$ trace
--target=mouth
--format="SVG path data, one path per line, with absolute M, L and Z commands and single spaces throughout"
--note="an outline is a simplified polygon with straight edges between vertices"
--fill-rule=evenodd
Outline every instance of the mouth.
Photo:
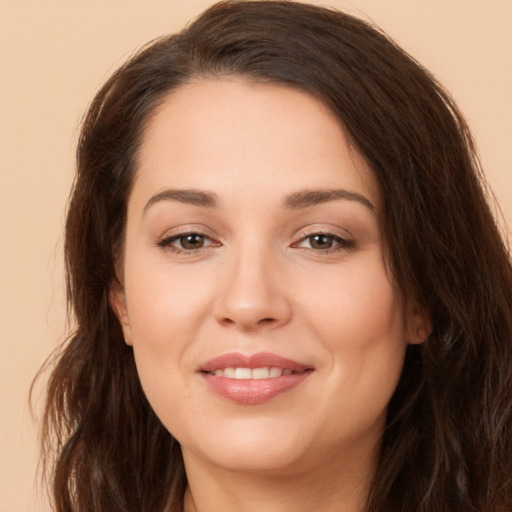
M 219 368 L 212 372 L 205 372 L 218 377 L 223 377 L 241 380 L 246 379 L 260 379 L 277 378 L 283 376 L 287 376 L 301 373 L 308 370 L 296 371 L 289 368 L 271 367 L 262 367 L 253 369 L 245 367 L 229 367 L 225 368 Z
M 231 353 L 220 356 L 209 361 L 200 367 L 198 371 L 208 385 L 211 391 L 232 402 L 244 405 L 253 405 L 265 402 L 280 394 L 293 389 L 301 383 L 315 371 L 313 367 L 270 353 L 260 353 L 249 356 L 236 353 Z

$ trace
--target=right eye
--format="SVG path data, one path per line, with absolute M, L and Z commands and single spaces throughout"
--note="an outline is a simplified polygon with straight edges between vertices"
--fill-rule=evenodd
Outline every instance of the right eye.
M 159 246 L 177 252 L 191 252 L 199 250 L 212 245 L 218 245 L 218 244 L 205 235 L 200 233 L 192 232 L 187 233 L 183 233 L 166 238 L 158 243 Z

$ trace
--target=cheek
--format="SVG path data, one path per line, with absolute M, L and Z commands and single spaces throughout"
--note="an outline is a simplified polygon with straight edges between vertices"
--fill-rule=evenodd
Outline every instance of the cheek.
M 206 312 L 210 310 L 210 285 L 205 279 L 205 272 L 190 272 L 183 268 L 170 269 L 163 257 L 149 259 L 137 258 L 136 250 L 132 250 L 131 257 L 125 261 L 125 287 L 131 336 L 137 369 L 145 393 L 158 414 L 167 409 L 172 401 L 186 400 L 187 387 L 183 385 L 183 376 L 194 375 L 194 368 L 187 368 L 186 357 L 187 352 L 195 343 Z
M 139 295 L 130 303 L 130 316 L 134 357 L 140 381 L 145 394 L 155 413 L 167 428 L 174 424 L 176 411 L 182 410 L 190 400 L 189 392 L 183 381 L 183 360 L 192 335 L 188 332 L 193 322 L 185 316 L 190 314 L 190 309 L 185 307 L 183 301 L 179 301 L 179 294 L 173 289 L 160 287 L 161 283 L 153 288 L 156 293 L 143 297 Z M 150 288 L 152 282 L 142 283 L 141 289 Z
M 309 299 L 301 299 L 307 306 L 318 329 L 325 332 L 326 342 L 332 345 L 332 349 L 347 349 L 362 350 L 376 344 L 386 346 L 391 342 L 401 344 L 405 342 L 405 322 L 399 298 L 395 292 L 386 274 L 383 264 L 377 258 L 369 258 L 367 265 L 348 266 L 339 272 L 331 274 L 329 279 L 317 279 L 313 278 L 309 288 L 313 287 L 315 293 L 303 294 L 303 296 L 309 295 Z
M 158 257 L 146 262 L 135 259 L 126 262 L 126 280 L 125 285 L 130 323 L 134 345 L 138 344 L 150 347 L 157 352 L 166 351 L 173 347 L 178 349 L 186 336 L 190 343 L 190 334 L 208 309 L 211 295 L 211 287 L 205 278 L 208 274 L 197 269 L 191 271 L 186 267 L 170 268 L 165 261 L 165 257 Z
M 351 403 L 352 410 L 366 409 L 367 413 L 376 415 L 385 409 L 395 389 L 401 374 L 407 344 L 405 322 L 400 301 L 388 279 L 383 266 L 376 262 L 370 262 L 371 264 L 357 268 L 348 268 L 336 279 L 331 280 L 315 290 L 314 299 L 309 304 L 311 324 L 329 357 L 331 388 L 336 398 L 329 398 L 341 404 Z M 338 400 L 339 396 L 344 396 L 343 402 Z

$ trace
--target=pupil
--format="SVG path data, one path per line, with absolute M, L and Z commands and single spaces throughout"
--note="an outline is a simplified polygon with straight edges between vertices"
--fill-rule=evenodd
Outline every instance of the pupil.
M 312 237 L 311 246 L 314 248 L 319 249 L 323 249 L 332 247 L 332 239 L 330 236 L 326 235 L 315 235 Z
M 202 235 L 195 234 L 191 234 L 186 236 L 182 238 L 182 247 L 186 249 L 195 249 L 199 247 L 202 247 L 204 241 Z

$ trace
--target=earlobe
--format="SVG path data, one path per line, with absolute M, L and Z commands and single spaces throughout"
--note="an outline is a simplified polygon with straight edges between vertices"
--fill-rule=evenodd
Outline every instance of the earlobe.
M 433 328 L 431 319 L 430 312 L 416 302 L 408 304 L 407 327 L 407 344 L 420 344 L 426 341 L 432 332 Z
M 122 328 L 126 344 L 132 346 L 131 331 L 125 295 L 124 290 L 120 282 L 116 278 L 111 284 L 109 291 L 109 303 Z

